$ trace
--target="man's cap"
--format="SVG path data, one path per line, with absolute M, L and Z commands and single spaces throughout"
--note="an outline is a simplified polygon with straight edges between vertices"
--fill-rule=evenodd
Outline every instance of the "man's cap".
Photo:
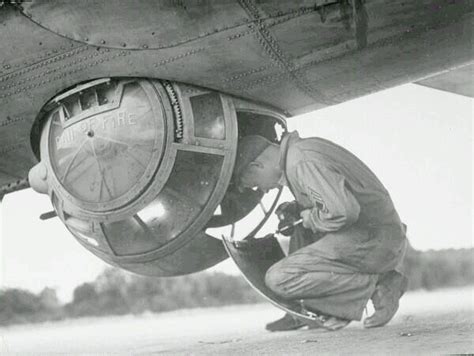
M 248 136 L 244 136 L 238 143 L 236 159 L 233 176 L 239 178 L 247 166 L 257 158 L 268 146 L 273 145 L 270 141 L 263 137 L 258 135 L 250 135 Z

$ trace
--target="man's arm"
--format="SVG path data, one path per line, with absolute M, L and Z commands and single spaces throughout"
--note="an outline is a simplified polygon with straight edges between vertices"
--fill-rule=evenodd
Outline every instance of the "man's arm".
M 303 226 L 310 229 L 314 232 L 320 231 L 327 232 L 336 231 L 357 221 L 360 213 L 360 206 L 351 192 L 347 189 L 344 176 L 330 169 L 312 161 L 306 161 L 299 164 L 296 168 L 297 179 L 301 189 L 307 194 L 313 205 L 313 208 L 302 211 L 301 216 L 303 219 Z

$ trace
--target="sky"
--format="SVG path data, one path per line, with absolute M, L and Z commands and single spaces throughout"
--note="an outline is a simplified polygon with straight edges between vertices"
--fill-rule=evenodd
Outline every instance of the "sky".
M 317 136 L 326 138 L 347 148 L 367 164 L 387 188 L 403 221 L 408 225 L 408 236 L 412 245 L 419 250 L 473 247 L 473 226 L 472 151 L 474 99 L 412 84 L 407 84 L 327 108 L 288 119 L 289 129 L 299 131 L 301 137 Z M 39 220 L 39 215 L 52 209 L 48 196 L 38 194 L 29 189 L 4 196 L 0 218 L 0 287 L 18 287 L 38 292 L 46 286 L 56 288 L 61 300 L 70 300 L 74 287 L 81 283 L 93 280 L 107 265 L 78 244 L 57 218 L 44 221 Z M 231 261 L 227 260 L 213 269 L 232 273 L 238 273 Z M 275 228 L 275 218 L 263 232 L 270 231 Z M 283 200 L 294 200 L 289 193 L 285 192 Z

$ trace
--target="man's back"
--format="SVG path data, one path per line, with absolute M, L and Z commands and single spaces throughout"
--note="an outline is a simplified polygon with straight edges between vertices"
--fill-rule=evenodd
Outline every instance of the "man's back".
M 297 168 L 306 165 L 314 165 L 325 179 L 329 179 L 329 184 L 335 185 L 341 182 L 330 182 L 335 179 L 342 179 L 347 190 L 355 197 L 360 206 L 358 221 L 359 225 L 376 226 L 388 224 L 402 224 L 388 192 L 372 171 L 359 159 L 347 150 L 336 144 L 321 138 L 308 138 L 302 139 L 294 134 L 290 134 L 286 162 L 286 171 L 290 183 L 297 184 L 297 181 L 315 179 L 312 177 L 298 176 L 298 172 L 304 171 Z M 326 192 L 322 186 L 323 191 L 316 191 L 315 194 L 320 194 L 323 200 L 326 193 L 331 195 L 332 191 Z

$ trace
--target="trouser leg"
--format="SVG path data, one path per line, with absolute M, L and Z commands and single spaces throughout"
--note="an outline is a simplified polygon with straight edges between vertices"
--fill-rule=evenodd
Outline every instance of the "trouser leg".
M 377 283 L 383 283 L 387 275 L 399 274 L 403 275 L 403 253 L 406 248 L 406 241 L 400 246 L 390 247 L 378 240 L 386 240 L 383 234 L 393 235 L 389 229 L 379 231 L 376 237 L 369 235 L 366 230 L 357 226 L 345 230 L 321 236 L 315 235 L 303 228 L 295 229 L 295 233 L 290 241 L 290 255 L 270 268 L 267 273 L 266 280 L 267 286 L 280 296 L 287 299 L 298 300 L 304 300 L 304 304 L 310 309 L 342 318 L 353 320 L 361 320 L 364 308 L 374 291 Z M 391 252 L 400 250 L 401 254 Z
M 401 295 L 403 295 L 407 288 L 408 284 L 408 279 L 406 275 L 406 256 L 408 243 L 405 239 L 402 250 L 403 251 L 398 263 L 393 270 L 386 272 L 380 274 L 378 280 L 377 284 L 386 285 L 392 288 L 399 290 Z
M 268 287 L 281 297 L 291 300 L 304 300 L 304 304 L 308 309 L 345 319 L 354 320 L 361 320 L 364 308 L 374 291 L 378 275 L 359 272 L 352 267 L 348 266 L 341 262 L 324 258 L 314 252 L 313 244 L 294 252 L 271 267 L 267 272 L 265 281 Z

